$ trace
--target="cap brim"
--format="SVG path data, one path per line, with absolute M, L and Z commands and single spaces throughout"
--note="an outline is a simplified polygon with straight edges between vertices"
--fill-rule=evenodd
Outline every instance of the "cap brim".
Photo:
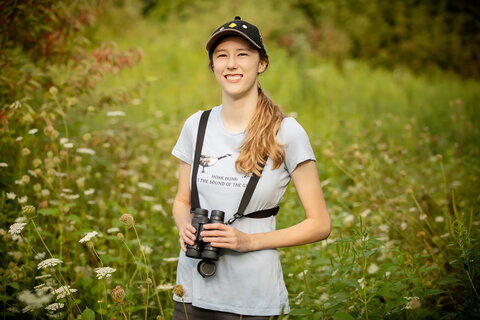
M 209 51 L 214 43 L 220 38 L 228 35 L 232 35 L 239 36 L 247 40 L 255 47 L 259 49 L 261 49 L 261 47 L 257 44 L 250 38 L 242 32 L 235 29 L 225 29 L 223 30 L 218 32 L 211 36 L 209 40 L 207 41 L 206 46 L 206 50 Z

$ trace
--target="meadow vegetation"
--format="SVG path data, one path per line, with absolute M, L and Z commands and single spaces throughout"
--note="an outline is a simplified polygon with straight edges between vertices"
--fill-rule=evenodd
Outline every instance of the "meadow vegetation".
M 273 1 L 241 2 L 200 1 L 174 9 L 160 5 L 141 16 L 141 5 L 134 1 L 112 2 L 94 1 L 70 2 L 41 0 L 35 6 L 14 5 L 1 15 L 22 17 L 13 21 L 19 28 L 2 29 L 0 66 L 0 231 L 1 238 L 0 295 L 2 318 L 69 319 L 170 319 L 173 310 L 176 258 L 179 252 L 178 235 L 170 213 L 176 186 L 177 160 L 170 154 L 185 119 L 193 112 L 220 104 L 220 92 L 209 69 L 204 43 L 215 26 L 237 14 L 258 25 L 268 35 L 265 40 L 272 64 L 260 79 L 262 86 L 288 116 L 296 117 L 308 133 L 317 158 L 317 167 L 334 226 L 327 241 L 280 250 L 292 312 L 281 319 L 474 319 L 480 316 L 479 190 L 480 82 L 438 69 L 423 72 L 394 64 L 389 69 L 347 56 L 330 58 L 300 35 L 294 47 L 284 44 L 275 32 L 287 27 L 286 16 L 299 28 L 305 23 L 300 11 L 291 11 L 287 4 L 314 3 L 307 1 L 288 1 L 277 7 Z M 282 201 L 276 225 L 280 228 L 299 222 L 305 214 L 291 184 Z

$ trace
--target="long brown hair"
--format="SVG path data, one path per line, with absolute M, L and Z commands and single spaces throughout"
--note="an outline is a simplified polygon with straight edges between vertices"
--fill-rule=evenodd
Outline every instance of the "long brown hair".
M 257 84 L 258 96 L 257 105 L 254 113 L 247 126 L 245 138 L 239 149 L 240 153 L 236 161 L 236 167 L 237 171 L 247 174 L 254 173 L 252 174 L 259 175 L 267 157 L 271 159 L 273 163 L 272 169 L 278 169 L 285 160 L 285 152 L 282 144 L 275 138 L 284 116 L 278 105 L 273 102 L 264 92 L 259 83 Z M 220 41 L 217 41 L 216 45 L 212 46 L 209 53 L 209 67 L 213 72 L 213 51 Z M 268 55 L 262 50 L 258 50 L 260 56 L 260 60 L 266 62 L 267 68 L 269 63 Z

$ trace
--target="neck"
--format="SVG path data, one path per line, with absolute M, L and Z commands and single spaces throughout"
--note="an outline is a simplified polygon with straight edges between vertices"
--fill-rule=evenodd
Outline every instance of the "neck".
M 228 132 L 233 133 L 239 133 L 245 131 L 256 109 L 258 98 L 257 86 L 247 95 L 243 96 L 239 98 L 232 97 L 224 93 L 222 95 L 222 106 L 221 117 L 223 121 L 224 125 Z

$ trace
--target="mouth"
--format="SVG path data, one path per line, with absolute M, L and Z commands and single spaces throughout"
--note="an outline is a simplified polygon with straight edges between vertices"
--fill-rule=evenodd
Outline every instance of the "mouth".
M 239 81 L 243 76 L 239 74 L 228 74 L 230 75 L 226 75 L 225 77 L 228 81 L 235 82 Z

